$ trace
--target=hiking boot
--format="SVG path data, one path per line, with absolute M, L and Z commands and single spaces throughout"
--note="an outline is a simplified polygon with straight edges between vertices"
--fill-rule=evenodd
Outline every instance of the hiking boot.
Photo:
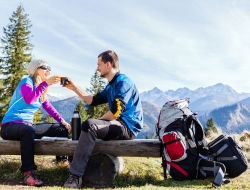
M 57 163 L 62 163 L 63 166 L 69 166 L 70 163 L 68 159 L 68 156 L 56 156 L 56 163 L 59 164 Z
M 65 188 L 80 188 L 82 184 L 82 179 L 81 175 L 80 177 L 76 175 L 72 174 L 74 173 L 69 172 L 69 176 L 67 180 L 64 185 Z
M 36 174 L 34 170 L 32 170 L 24 172 L 24 183 L 29 186 L 40 186 L 44 183 L 42 181 L 38 179 Z
M 68 167 L 69 167 L 70 164 L 68 160 L 63 160 L 62 163 L 63 166 Z

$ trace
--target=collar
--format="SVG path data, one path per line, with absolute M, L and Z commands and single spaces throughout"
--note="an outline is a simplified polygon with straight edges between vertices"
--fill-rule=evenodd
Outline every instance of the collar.
M 119 70 L 109 83 L 110 84 L 112 84 L 120 74 L 120 72 Z

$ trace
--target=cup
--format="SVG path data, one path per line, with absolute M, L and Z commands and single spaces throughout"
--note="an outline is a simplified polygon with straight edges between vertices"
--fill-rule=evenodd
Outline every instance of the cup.
M 67 77 L 61 77 L 60 82 L 61 85 L 65 85 L 69 84 L 69 81 Z

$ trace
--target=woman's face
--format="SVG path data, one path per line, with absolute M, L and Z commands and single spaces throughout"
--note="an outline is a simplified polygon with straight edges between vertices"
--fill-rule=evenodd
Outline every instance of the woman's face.
M 44 81 L 49 78 L 51 68 L 49 67 L 47 63 L 44 63 L 38 67 L 37 70 L 38 75 L 41 77 L 42 81 Z

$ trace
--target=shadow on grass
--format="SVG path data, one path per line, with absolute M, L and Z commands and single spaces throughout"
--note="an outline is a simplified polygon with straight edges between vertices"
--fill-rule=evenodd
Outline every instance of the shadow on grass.
M 200 180 L 189 180 L 181 181 L 173 180 L 170 176 L 169 178 L 160 180 L 155 177 L 151 175 L 153 174 L 147 174 L 143 176 L 132 176 L 129 174 L 119 174 L 115 179 L 113 185 L 117 188 L 124 188 L 133 186 L 136 187 L 141 187 L 147 185 L 159 186 L 164 187 L 189 187 L 205 185 L 211 185 L 213 180 L 212 178 L 208 178 L 204 180 L 198 179 Z
M 111 188 L 128 188 L 132 186 L 137 187 L 142 187 L 146 185 L 149 185 L 165 187 L 189 187 L 209 185 L 212 183 L 213 179 L 200 180 L 196 180 L 176 181 L 169 177 L 168 179 L 164 180 L 163 178 L 159 179 L 159 176 L 154 176 L 154 173 L 147 172 L 146 174 L 142 175 L 138 174 L 134 175 L 130 173 L 122 174 L 117 175 L 115 179 Z M 38 169 L 37 173 L 39 178 L 44 182 L 44 186 L 55 186 L 62 187 L 67 179 L 69 170 L 68 168 L 60 164 L 56 164 L 51 167 L 47 167 L 43 165 L 43 167 L 38 165 Z M 20 162 L 16 161 L 6 161 L 0 160 L 0 183 L 7 185 L 24 185 L 22 181 L 23 179 L 23 175 L 20 171 Z M 84 187 L 97 188 L 103 188 L 108 186 L 103 185 L 99 185 L 87 184 L 85 182 Z

